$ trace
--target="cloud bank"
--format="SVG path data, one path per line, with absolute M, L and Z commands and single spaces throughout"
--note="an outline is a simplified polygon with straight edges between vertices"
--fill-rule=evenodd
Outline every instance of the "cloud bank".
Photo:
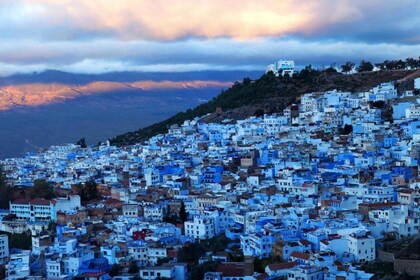
M 121 0 L 117 1 L 93 0 L 1 0 L 0 5 L 0 32 L 2 39 L 0 46 L 0 75 L 22 72 L 39 71 L 50 68 L 68 71 L 96 73 L 110 71 L 135 70 L 142 71 L 181 71 L 219 69 L 263 69 L 265 64 L 282 57 L 293 58 L 299 65 L 340 63 L 349 60 L 367 59 L 377 61 L 389 59 L 419 56 L 420 35 L 418 31 L 420 24 L 420 2 L 416 0 L 371 0 L 367 1 L 355 0 L 284 0 L 280 1 L 212 0 Z

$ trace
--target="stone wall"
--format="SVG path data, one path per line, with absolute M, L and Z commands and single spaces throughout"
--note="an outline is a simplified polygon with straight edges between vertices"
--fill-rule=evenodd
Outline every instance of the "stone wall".
M 415 276 L 419 276 L 420 274 L 420 260 L 413 260 L 399 259 L 395 259 L 394 262 L 394 271 L 399 272 L 406 272 L 410 275 Z
M 378 250 L 377 259 L 382 260 L 380 261 L 393 262 L 394 260 L 394 253 L 386 252 L 379 249 Z

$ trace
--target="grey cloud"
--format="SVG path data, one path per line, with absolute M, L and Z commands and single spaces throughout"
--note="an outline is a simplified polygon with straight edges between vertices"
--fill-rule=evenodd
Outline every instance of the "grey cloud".
M 190 70 L 211 69 L 259 69 L 264 70 L 265 65 L 283 57 L 294 59 L 298 65 L 328 65 L 333 62 L 340 63 L 350 60 L 357 62 L 363 59 L 378 62 L 383 60 L 418 56 L 418 46 L 414 45 L 352 43 L 345 41 L 303 41 L 292 39 L 266 39 L 239 41 L 228 39 L 198 40 L 188 40 L 180 42 L 171 42 L 131 41 L 125 42 L 109 40 L 105 40 L 74 42 L 58 42 L 39 44 L 39 42 L 24 41 L 20 42 L 28 52 L 20 48 L 15 48 L 16 41 L 3 43 L 0 47 L 0 62 L 4 69 L 20 69 L 24 72 L 26 67 L 32 71 L 36 68 L 58 69 L 85 72 L 96 72 L 132 70 L 151 71 Z

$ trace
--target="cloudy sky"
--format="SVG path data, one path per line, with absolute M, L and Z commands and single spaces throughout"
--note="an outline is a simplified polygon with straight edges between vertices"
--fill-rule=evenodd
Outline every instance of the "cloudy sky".
M 420 56 L 420 1 L 416 0 L 240 0 L 0 0 L 0 76 L 18 72 L 30 72 L 48 69 L 58 69 L 66 71 L 96 73 L 111 71 L 136 70 L 143 71 L 182 71 L 215 69 L 225 70 L 236 69 L 249 70 L 264 69 L 265 65 L 279 58 L 292 58 L 299 65 L 322 65 L 339 64 L 349 60 L 356 62 L 365 59 L 375 62 L 392 59 Z

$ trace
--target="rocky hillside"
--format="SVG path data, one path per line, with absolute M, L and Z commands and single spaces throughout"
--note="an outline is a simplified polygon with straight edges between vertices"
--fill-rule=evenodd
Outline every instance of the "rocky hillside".
M 200 105 L 193 109 L 181 112 L 166 120 L 138 130 L 119 135 L 111 139 L 111 143 L 118 145 L 127 145 L 137 143 L 145 140 L 157 134 L 166 132 L 168 127 L 173 124 L 180 124 L 185 120 L 215 112 L 216 108 L 220 107 L 224 113 L 218 114 L 214 114 L 206 120 L 216 122 L 226 118 L 235 119 L 242 119 L 254 114 L 258 109 L 262 109 L 266 113 L 272 113 L 281 112 L 285 107 L 298 100 L 301 94 L 309 92 L 317 92 L 335 89 L 343 91 L 362 91 L 367 90 L 383 82 L 396 81 L 399 88 L 405 90 L 412 88 L 414 78 L 420 77 L 420 70 L 404 70 L 369 72 L 359 73 L 348 75 L 338 73 L 332 69 L 320 71 L 307 67 L 292 78 L 286 77 L 277 77 L 270 73 L 262 76 L 258 79 L 254 80 L 245 77 L 241 83 L 236 83 L 227 90 L 222 92 L 216 97 L 210 101 Z

